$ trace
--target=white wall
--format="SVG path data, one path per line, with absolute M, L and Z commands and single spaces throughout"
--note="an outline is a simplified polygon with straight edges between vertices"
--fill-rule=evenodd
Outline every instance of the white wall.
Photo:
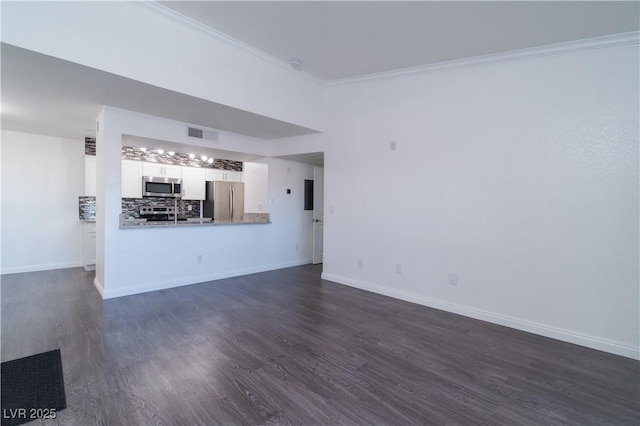
M 2 38 L 3 42 L 192 96 L 317 130 L 324 129 L 324 94 L 322 85 L 283 63 L 273 61 L 244 49 L 222 38 L 213 36 L 198 28 L 156 11 L 146 2 L 2 2 Z
M 320 152 L 324 152 L 325 148 L 325 142 L 328 137 L 327 133 L 319 133 L 317 134 L 309 135 L 285 138 L 278 139 L 269 141 L 269 155 L 274 156 L 293 155 Z
M 331 88 L 325 152 L 325 248 L 323 277 L 358 287 L 632 357 L 638 357 L 640 302 L 639 287 L 638 48 L 634 46 L 357 82 Z M 458 286 L 448 285 L 449 273 L 458 273 Z M 402 275 L 394 274 L 395 264 L 402 264 Z M 397 151 L 390 152 L 389 143 L 397 140 Z M 365 261 L 362 270 L 357 267 L 358 259 Z
M 245 183 L 244 192 L 244 212 L 265 213 L 269 212 L 269 179 L 268 164 L 256 162 L 244 162 L 243 167 L 243 179 Z
M 84 193 L 84 141 L 58 138 L 2 130 L 2 212 L 1 233 L 2 255 L 2 274 L 82 266 L 82 226 L 79 220 L 78 197 Z
M 272 202 L 269 209 L 273 224 L 167 228 L 119 229 L 118 216 L 121 210 L 120 189 L 120 145 L 123 134 L 183 142 L 183 123 L 171 121 L 113 108 L 105 107 L 99 119 L 101 131 L 97 134 L 98 177 L 97 182 L 97 252 L 96 285 L 105 298 L 114 297 L 256 272 L 303 264 L 311 263 L 311 217 L 303 209 L 303 180 L 312 176 L 312 167 L 299 163 L 269 158 L 258 160 L 269 165 L 269 189 Z M 260 149 L 265 150 L 267 142 L 236 135 L 235 146 L 249 148 L 240 152 L 257 153 Z M 292 194 L 286 195 L 286 188 L 292 189 Z M 197 262 L 199 254 L 203 259 L 202 263 Z M 230 137 L 220 138 L 228 142 Z
M 297 258 L 304 259 L 306 263 L 311 263 L 312 256 L 313 217 L 311 211 L 304 211 L 304 179 L 313 179 L 313 166 L 298 162 L 275 158 L 265 158 L 256 161 L 268 164 L 269 182 L 269 209 L 272 226 L 270 238 L 275 239 L 272 243 L 275 250 L 287 253 L 293 250 Z M 291 189 L 291 194 L 287 194 L 287 189 Z

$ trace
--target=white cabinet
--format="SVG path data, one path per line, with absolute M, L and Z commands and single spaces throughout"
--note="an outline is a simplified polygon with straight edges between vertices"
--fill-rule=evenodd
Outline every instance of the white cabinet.
M 142 172 L 143 176 L 159 177 L 178 178 L 182 178 L 182 167 L 173 165 L 167 165 L 163 164 L 155 163 L 144 162 L 142 166 Z
M 239 182 L 243 182 L 243 172 L 236 171 L 232 171 L 213 169 L 206 169 L 206 181 L 222 181 Z
M 97 173 L 96 160 L 96 156 L 90 155 L 85 155 L 85 187 L 84 196 L 96 196 L 96 177 Z
M 245 206 L 245 212 L 260 213 L 265 213 L 269 211 L 268 204 L 269 193 L 268 192 L 268 164 L 258 163 L 244 162 L 244 178 L 245 186 L 244 190 Z
M 84 223 L 83 242 L 83 265 L 84 269 L 88 271 L 95 269 L 96 261 L 96 223 Z
M 206 176 L 205 169 L 201 168 L 183 167 L 182 170 L 182 199 L 189 200 L 205 200 L 206 195 L 205 180 Z
M 121 198 L 142 198 L 142 179 L 143 163 L 139 161 L 127 160 L 123 160 L 122 165 Z

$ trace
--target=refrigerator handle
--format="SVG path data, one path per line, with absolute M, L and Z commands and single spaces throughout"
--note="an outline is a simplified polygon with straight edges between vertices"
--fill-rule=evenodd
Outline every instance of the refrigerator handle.
M 233 209 L 234 197 L 233 188 L 230 184 L 229 193 L 230 191 L 230 216 L 229 218 L 231 222 L 233 219 Z

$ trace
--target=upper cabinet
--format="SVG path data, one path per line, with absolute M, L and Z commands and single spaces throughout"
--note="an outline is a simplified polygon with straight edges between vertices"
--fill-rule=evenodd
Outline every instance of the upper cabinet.
M 206 181 L 222 181 L 239 182 L 243 182 L 243 172 L 237 171 L 233 171 L 213 169 L 206 169 Z
M 157 163 L 142 162 L 142 175 L 145 176 L 157 177 L 178 178 L 182 177 L 182 166 L 169 165 Z
M 85 196 L 96 196 L 96 179 L 97 173 L 96 160 L 96 156 L 90 155 L 85 155 Z
M 206 196 L 205 176 L 206 177 L 205 169 L 200 168 L 184 167 L 182 169 L 182 199 L 189 200 L 205 200 Z
M 121 184 L 122 198 L 142 198 L 142 187 L 143 165 L 140 161 L 124 160 L 122 162 L 122 180 Z

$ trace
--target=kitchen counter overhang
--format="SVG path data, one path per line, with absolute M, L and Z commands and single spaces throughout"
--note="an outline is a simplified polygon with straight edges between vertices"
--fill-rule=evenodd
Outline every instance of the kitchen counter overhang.
M 177 223 L 173 221 L 145 221 L 121 219 L 120 222 L 120 229 L 131 229 L 154 228 L 178 228 L 198 226 L 226 226 L 249 225 L 256 225 L 271 224 L 270 218 L 265 219 L 252 217 L 241 221 L 235 221 L 223 220 L 213 221 L 209 219 L 199 220 L 191 219 L 187 221 L 177 221 Z

